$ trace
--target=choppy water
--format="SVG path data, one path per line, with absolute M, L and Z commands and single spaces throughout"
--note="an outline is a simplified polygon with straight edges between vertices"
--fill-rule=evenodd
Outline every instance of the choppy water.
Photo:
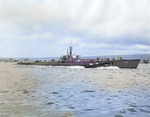
M 65 115 L 61 115 L 64 117 L 72 117 L 70 116 L 79 117 L 150 117 L 150 64 L 140 64 L 137 69 L 120 69 L 116 67 L 101 67 L 96 69 L 94 68 L 85 69 L 85 68 L 77 66 L 73 67 L 63 67 L 41 66 L 18 66 L 22 69 L 27 68 L 28 78 L 34 81 L 38 84 L 32 92 L 32 98 L 28 100 L 29 101 L 24 103 L 29 106 L 32 105 L 37 111 L 38 109 L 38 113 L 33 113 L 28 110 L 28 116 L 41 117 L 50 117 L 54 115 L 49 115 L 49 112 L 52 111 L 56 113 L 61 113 L 70 112 L 72 113 Z M 24 115 L 23 111 L 21 115 Z
M 75 113 L 75 116 L 80 117 L 89 117 L 93 116 L 94 117 L 98 116 L 99 117 L 103 116 L 108 117 L 108 116 L 123 117 L 132 117 L 142 116 L 149 117 L 150 115 L 150 84 L 143 84 L 146 82 L 139 84 L 138 84 L 120 89 L 116 89 L 112 90 L 108 88 L 106 87 L 108 86 L 102 86 L 95 83 L 96 82 L 97 82 L 96 78 L 97 78 L 103 74 L 105 78 L 115 71 L 117 73 L 122 72 L 123 75 L 125 69 L 120 69 L 116 67 L 112 67 L 104 68 L 103 67 L 96 69 L 85 69 L 81 67 L 47 67 L 43 68 L 43 73 L 37 72 L 42 68 L 36 68 L 34 72 L 39 73 L 38 76 L 41 76 L 42 79 L 47 81 L 48 82 L 44 84 L 37 88 L 37 92 L 41 95 L 39 95 L 41 99 L 44 99 L 45 103 L 49 104 L 50 102 L 55 103 L 49 105 L 51 108 L 57 111 L 70 111 Z M 144 81 L 145 73 L 148 73 L 145 75 L 150 75 L 148 70 L 149 69 L 140 67 L 142 68 L 135 69 L 127 69 L 126 73 L 130 72 L 133 74 L 137 74 L 137 78 L 138 77 L 143 79 Z M 139 77 L 137 73 L 141 72 Z M 112 78 L 116 77 L 112 74 Z M 45 76 L 41 75 L 44 74 Z

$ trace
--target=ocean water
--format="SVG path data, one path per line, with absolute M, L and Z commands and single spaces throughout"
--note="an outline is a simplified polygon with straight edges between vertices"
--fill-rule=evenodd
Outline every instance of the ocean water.
M 73 66 L 69 67 L 65 66 L 38 66 L 8 65 L 8 68 L 13 68 L 16 70 L 12 72 L 10 70 L 7 75 L 5 69 L 1 71 L 5 76 L 1 78 L 5 81 L 5 79 L 12 80 L 8 78 L 14 77 L 18 77 L 18 81 L 10 82 L 5 85 L 3 90 L 0 91 L 0 110 L 1 114 L 0 117 L 150 117 L 150 64 L 139 64 L 138 69 L 121 69 L 117 67 L 110 67 L 88 68 L 84 68 L 80 66 Z M 20 76 L 14 76 L 18 71 Z M 10 71 L 12 75 L 8 75 Z
M 140 64 L 137 69 L 120 69 L 116 67 L 107 67 L 91 68 L 87 69 L 79 66 L 68 67 L 38 66 L 21 66 L 24 67 L 28 67 L 28 74 L 30 79 L 34 79 L 41 83 L 35 90 L 37 91 L 34 94 L 37 100 L 30 101 L 30 104 L 34 105 L 40 108 L 39 110 L 41 114 L 40 117 L 48 116 L 50 111 L 53 111 L 60 114 L 58 115 L 64 117 L 63 113 L 68 112 L 72 114 L 65 116 L 68 117 L 127 117 L 150 117 L 150 64 Z

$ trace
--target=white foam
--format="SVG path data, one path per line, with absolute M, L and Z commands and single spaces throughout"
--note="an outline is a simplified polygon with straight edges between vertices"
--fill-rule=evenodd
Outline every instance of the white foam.
M 115 66 L 110 66 L 106 67 L 98 67 L 95 69 L 121 69 L 119 67 Z
M 79 69 L 83 69 L 85 67 L 81 66 L 70 66 L 67 68 Z

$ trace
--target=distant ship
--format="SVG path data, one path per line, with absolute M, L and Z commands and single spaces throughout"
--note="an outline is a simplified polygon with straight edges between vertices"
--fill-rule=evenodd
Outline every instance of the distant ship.
M 60 66 L 84 66 L 86 68 L 92 68 L 104 66 L 116 66 L 120 68 L 137 68 L 138 65 L 140 61 L 140 59 L 136 59 L 130 60 L 122 59 L 122 57 L 115 59 L 111 59 L 113 60 L 109 59 L 111 58 L 101 59 L 98 57 L 95 59 L 80 59 L 78 55 L 74 58 L 73 59 L 72 50 L 73 50 L 72 46 L 69 46 L 70 51 L 70 55 L 67 50 L 67 55 L 65 55 L 62 57 L 61 57 L 59 61 L 54 60 L 50 61 L 44 61 L 44 62 L 37 60 L 33 62 L 25 62 L 19 61 L 18 64 L 23 65 L 43 65 Z
M 147 60 L 143 60 L 143 63 L 150 63 L 150 58 L 149 56 Z

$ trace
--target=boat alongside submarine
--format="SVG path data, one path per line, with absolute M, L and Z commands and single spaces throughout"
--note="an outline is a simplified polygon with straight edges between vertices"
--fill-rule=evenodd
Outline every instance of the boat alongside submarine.
M 37 60 L 33 62 L 25 62 L 19 61 L 18 64 L 21 65 L 43 65 L 60 66 L 84 66 L 86 68 L 94 68 L 104 66 L 116 66 L 120 68 L 137 68 L 138 65 L 140 61 L 140 59 L 136 59 L 130 60 L 122 59 L 122 57 L 117 57 L 117 59 L 113 58 L 112 60 L 109 58 L 104 59 L 100 59 L 98 56 L 97 59 L 80 59 L 78 55 L 77 54 L 76 58 L 73 58 L 72 53 L 73 48 L 70 45 L 69 49 L 70 47 L 70 53 L 69 55 L 67 50 L 67 55 L 64 56 L 59 59 L 61 60 L 57 61 L 53 60 L 54 61 L 47 61 L 42 62 L 38 60 Z

